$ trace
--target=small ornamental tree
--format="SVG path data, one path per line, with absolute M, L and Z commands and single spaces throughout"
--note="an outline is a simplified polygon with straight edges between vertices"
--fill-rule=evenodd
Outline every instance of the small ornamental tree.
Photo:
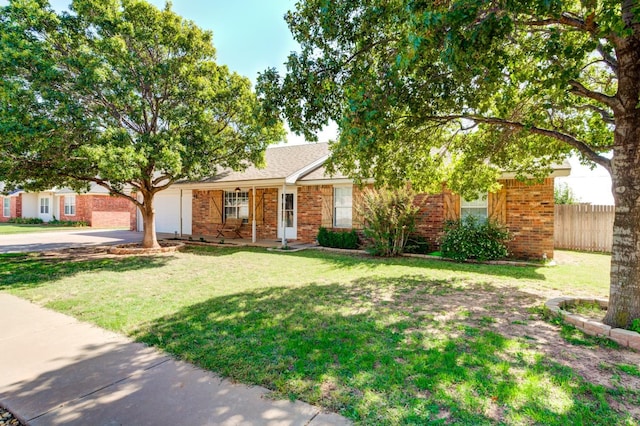
M 568 204 L 576 204 L 580 202 L 579 198 L 575 196 L 575 195 L 571 187 L 565 183 L 555 186 L 554 191 L 554 200 L 555 204 L 559 205 Z
M 362 204 L 358 206 L 359 212 L 364 222 L 364 234 L 367 239 L 366 249 L 369 253 L 380 256 L 396 256 L 402 253 L 410 235 L 415 229 L 416 216 L 420 208 L 414 205 L 415 194 L 412 190 L 404 188 L 400 189 L 383 188 L 378 190 L 366 189 L 362 197 Z
M 292 130 L 312 138 L 316 131 L 331 120 L 339 124 L 340 138 L 332 146 L 332 165 L 355 177 L 374 178 L 378 184 L 404 185 L 409 180 L 416 190 L 430 189 L 437 191 L 442 183 L 471 200 L 479 191 L 494 190 L 502 170 L 513 171 L 519 178 L 548 176 L 554 162 L 562 161 L 574 151 L 585 161 L 600 165 L 611 173 L 616 210 L 613 231 L 609 305 L 604 322 L 614 327 L 626 327 L 640 317 L 640 110 L 640 2 L 636 0 L 529 0 L 507 1 L 469 0 L 305 0 L 285 17 L 294 37 L 301 45 L 301 52 L 290 55 L 284 77 L 271 68 L 261 75 L 260 90 L 285 114 Z
M 79 191 L 86 190 L 91 182 L 108 189 L 111 194 L 129 199 L 138 207 L 144 222 L 143 247 L 157 247 L 153 201 L 155 195 L 180 179 L 195 179 L 214 174 L 221 167 L 240 169 L 251 163 L 260 165 L 266 147 L 284 136 L 283 126 L 276 116 L 270 115 L 251 88 L 250 81 L 216 63 L 211 31 L 204 31 L 172 12 L 168 3 L 163 11 L 141 0 L 73 0 L 69 12 L 55 13 L 45 0 L 11 0 L 0 12 L 0 181 L 6 182 L 5 191 L 19 186 L 27 190 L 40 190 L 58 186 L 68 186 Z

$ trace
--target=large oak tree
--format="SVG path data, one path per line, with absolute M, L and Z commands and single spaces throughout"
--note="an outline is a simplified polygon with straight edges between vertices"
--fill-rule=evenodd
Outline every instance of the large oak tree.
M 266 145 L 281 140 L 284 134 L 282 122 L 265 110 L 261 101 L 252 90 L 249 80 L 216 63 L 211 34 L 172 12 L 168 4 L 163 11 L 141 0 L 74 0 L 68 12 L 56 13 L 45 0 L 13 0 L 0 11 L 0 181 L 4 181 L 7 189 L 19 186 L 29 190 L 40 190 L 62 185 L 84 191 L 91 182 L 109 189 L 112 194 L 130 199 L 138 207 L 144 222 L 143 246 L 157 247 L 153 203 L 154 195 L 182 178 L 192 179 L 214 174 L 218 167 L 244 168 L 250 163 L 261 163 Z
M 332 164 L 357 177 L 374 177 L 376 181 L 397 184 L 409 180 L 418 188 L 434 188 L 444 182 L 463 195 L 494 188 L 501 169 L 516 171 L 519 177 L 546 175 L 551 164 L 577 152 L 584 162 L 601 165 L 611 173 L 616 209 L 611 267 L 610 305 L 604 322 L 614 326 L 626 326 L 640 315 L 640 40 L 640 7 L 638 1 L 576 0 L 303 0 L 285 17 L 302 51 L 289 57 L 287 75 L 281 76 L 272 68 L 261 75 L 259 87 L 285 114 L 293 130 L 309 137 L 331 119 L 339 124 L 339 140 L 332 145 Z

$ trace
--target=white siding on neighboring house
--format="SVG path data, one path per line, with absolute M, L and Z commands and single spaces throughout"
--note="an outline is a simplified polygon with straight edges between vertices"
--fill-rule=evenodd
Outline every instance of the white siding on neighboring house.
M 34 218 L 38 217 L 38 193 L 22 193 L 22 218 Z

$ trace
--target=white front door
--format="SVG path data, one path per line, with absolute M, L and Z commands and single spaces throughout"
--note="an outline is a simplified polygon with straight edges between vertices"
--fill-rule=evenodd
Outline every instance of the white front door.
M 40 195 L 38 203 L 38 217 L 44 221 L 48 222 L 52 220 L 53 210 L 53 198 L 49 195 Z
M 294 187 L 293 189 L 288 189 L 284 195 L 282 189 L 279 190 L 278 217 L 278 238 L 283 238 L 283 225 L 285 225 L 285 233 L 284 237 L 288 240 L 297 239 L 297 191 Z M 283 207 L 284 209 L 284 216 L 283 213 Z

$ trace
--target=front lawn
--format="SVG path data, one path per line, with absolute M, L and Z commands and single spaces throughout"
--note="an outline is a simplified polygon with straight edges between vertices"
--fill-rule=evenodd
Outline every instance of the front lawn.
M 362 424 L 635 424 L 640 418 L 640 355 L 600 340 L 589 338 L 564 325 L 545 319 L 540 307 L 546 298 L 562 294 L 607 297 L 609 256 L 561 252 L 565 265 L 550 268 L 474 265 L 412 259 L 376 259 L 313 251 L 273 253 L 260 249 L 190 248 L 185 252 L 167 256 L 125 257 L 62 255 L 58 258 L 35 255 L 0 256 L 0 289 L 156 346 L 196 364 L 243 383 L 259 384 L 274 390 L 274 396 L 300 399 L 340 413 Z
M 70 230 L 79 229 L 67 226 L 62 226 L 43 224 L 20 224 L 4 223 L 0 223 L 0 235 L 28 233 L 50 231 Z

